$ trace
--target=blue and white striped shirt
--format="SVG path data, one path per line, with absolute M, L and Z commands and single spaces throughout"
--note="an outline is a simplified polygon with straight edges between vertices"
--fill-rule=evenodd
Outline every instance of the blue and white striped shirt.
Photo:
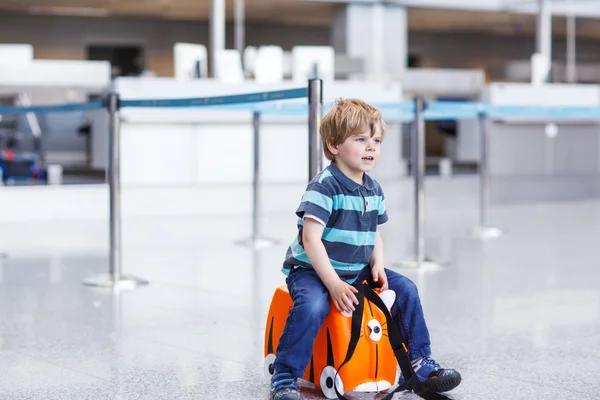
M 363 186 L 355 182 L 343 174 L 335 164 L 333 162 L 309 183 L 296 212 L 298 218 L 298 235 L 287 251 L 282 270 L 287 276 L 292 268 L 312 268 L 302 243 L 303 219 L 304 215 L 311 215 L 325 224 L 322 240 L 332 265 L 340 277 L 348 282 L 352 282 L 369 262 L 375 245 L 377 227 L 388 220 L 383 192 L 379 184 L 365 173 Z

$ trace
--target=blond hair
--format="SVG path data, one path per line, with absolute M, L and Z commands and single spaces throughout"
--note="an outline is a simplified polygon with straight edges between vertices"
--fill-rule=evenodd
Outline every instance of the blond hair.
M 352 136 L 371 130 L 371 137 L 378 133 L 383 137 L 385 133 L 386 125 L 383 120 L 382 113 L 375 107 L 359 99 L 346 99 L 338 98 L 334 103 L 321 122 L 320 133 L 323 150 L 328 159 L 334 161 L 335 157 L 330 151 L 327 145 L 328 143 L 333 146 L 342 144 L 345 140 Z

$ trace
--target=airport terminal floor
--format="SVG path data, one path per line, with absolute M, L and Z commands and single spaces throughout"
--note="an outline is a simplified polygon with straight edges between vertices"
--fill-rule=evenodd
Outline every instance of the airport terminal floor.
M 284 252 L 296 233 L 294 210 L 284 213 L 268 213 L 260 220 L 264 236 L 279 239 L 279 244 L 256 251 L 234 243 L 251 235 L 251 216 L 132 218 L 123 220 L 123 271 L 151 281 L 148 286 L 122 293 L 81 285 L 85 278 L 108 271 L 108 223 L 101 220 L 0 223 L 0 251 L 8 255 L 0 260 L 0 398 L 13 400 L 114 399 L 268 399 L 269 386 L 263 376 L 263 345 L 266 315 L 274 289 L 285 281 L 280 269 Z M 477 222 L 477 207 L 434 203 L 427 213 L 427 254 L 444 265 L 441 271 L 397 270 L 417 282 L 432 337 L 433 357 L 444 366 L 460 370 L 464 382 L 449 394 L 454 399 L 543 399 L 580 400 L 599 398 L 600 273 L 598 247 L 600 236 L 600 201 L 583 200 L 548 203 L 499 204 L 492 209 L 493 223 L 504 230 L 501 237 L 484 241 L 470 237 L 468 231 Z M 412 213 L 387 202 L 390 221 L 382 228 L 387 266 L 411 257 Z M 320 392 L 302 383 L 302 399 L 322 399 Z M 418 399 L 413 393 L 398 393 L 394 399 Z M 351 398 L 370 399 L 376 396 L 350 394 Z

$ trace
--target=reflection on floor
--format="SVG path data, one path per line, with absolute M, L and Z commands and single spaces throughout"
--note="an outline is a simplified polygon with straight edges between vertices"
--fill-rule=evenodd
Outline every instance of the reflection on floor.
M 266 314 L 274 288 L 284 282 L 279 269 L 286 248 L 295 234 L 295 218 L 292 210 L 285 214 L 270 214 L 261 220 L 261 231 L 280 243 L 257 251 L 233 243 L 251 234 L 250 217 L 133 219 L 124 221 L 123 263 L 125 271 L 150 280 L 150 285 L 139 290 L 117 294 L 81 285 L 82 279 L 107 271 L 107 224 L 94 221 L 64 221 L 0 224 L 0 251 L 9 255 L 0 261 L 0 399 L 268 399 L 268 386 L 263 377 L 263 339 Z M 442 365 L 458 369 L 463 375 L 463 384 L 450 394 L 456 399 L 599 399 L 598 367 L 600 363 L 600 274 L 597 245 L 600 241 L 600 202 L 568 202 L 497 207 L 493 211 L 493 221 L 505 231 L 502 237 L 484 242 L 466 234 L 477 218 L 476 208 L 429 209 L 427 228 L 427 254 L 445 266 L 440 272 L 400 271 L 418 283 L 431 332 L 434 356 Z M 383 228 L 387 266 L 411 257 L 412 215 L 402 210 L 389 209 L 391 220 Z M 303 399 L 321 399 L 319 391 L 303 386 Z M 403 392 L 397 399 L 417 399 L 415 395 Z

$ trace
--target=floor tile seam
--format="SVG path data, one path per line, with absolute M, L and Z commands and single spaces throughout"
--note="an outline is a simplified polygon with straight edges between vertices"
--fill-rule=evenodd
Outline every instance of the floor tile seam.
M 72 372 L 78 375 L 82 375 L 90 377 L 98 380 L 104 382 L 111 382 L 104 378 L 85 372 L 68 367 L 64 366 L 60 364 L 43 359 L 31 355 L 23 352 L 22 351 L 12 350 L 14 353 L 24 357 L 30 358 L 39 362 L 50 365 L 54 367 L 58 367 L 58 368 Z
M 584 391 L 574 390 L 570 388 L 556 386 L 545 382 L 534 382 L 529 380 L 517 378 L 512 376 L 506 376 L 502 374 L 485 372 L 475 371 L 477 370 L 470 370 L 468 367 L 463 369 L 463 371 L 467 371 L 474 372 L 478 374 L 493 377 L 511 380 L 532 385 L 563 391 L 566 391 L 579 394 L 589 395 L 593 395 L 594 393 Z M 462 373 L 463 379 L 468 374 Z

